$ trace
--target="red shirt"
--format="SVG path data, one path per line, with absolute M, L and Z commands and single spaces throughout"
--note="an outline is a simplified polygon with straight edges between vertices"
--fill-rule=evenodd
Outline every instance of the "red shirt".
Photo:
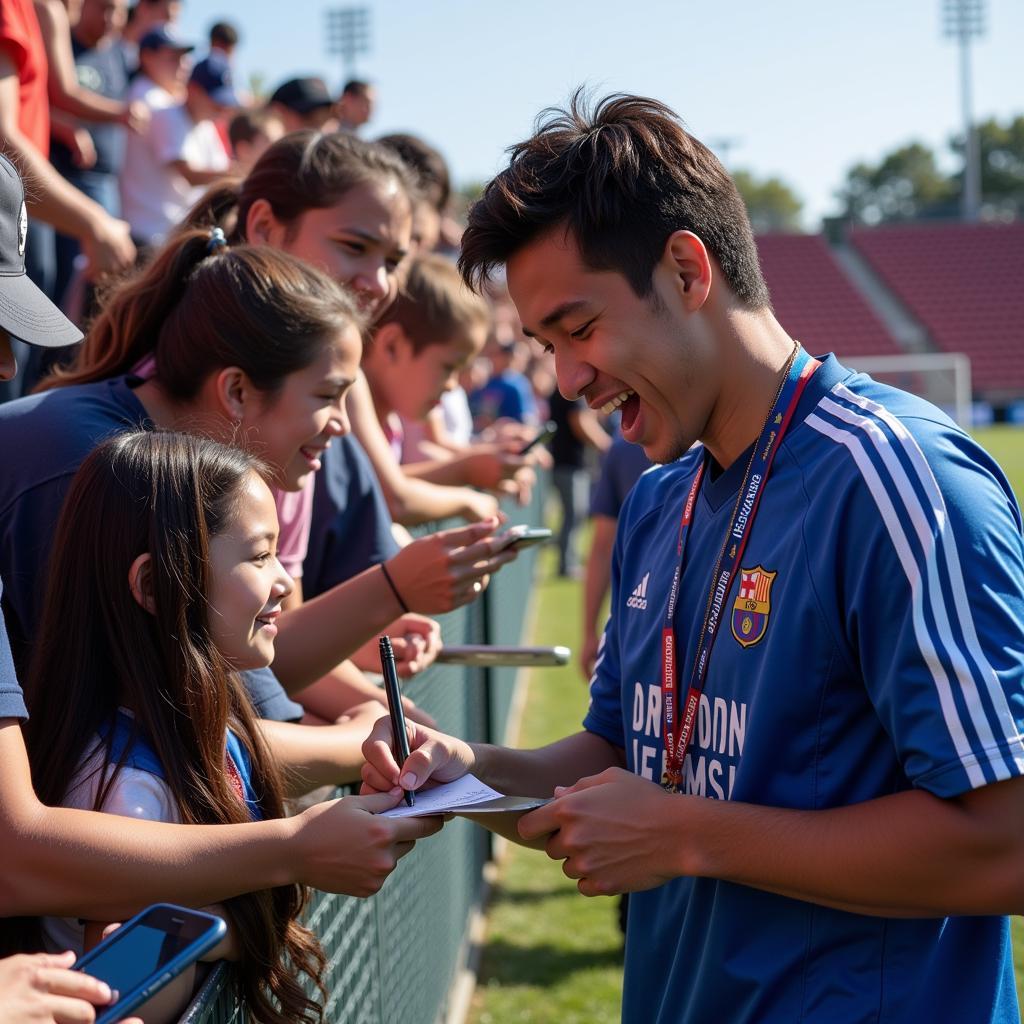
M 43 39 L 32 0 L 0 0 L 0 45 L 15 67 L 19 83 L 19 105 L 18 127 L 44 156 L 49 156 L 50 121 L 47 89 L 48 65 Z

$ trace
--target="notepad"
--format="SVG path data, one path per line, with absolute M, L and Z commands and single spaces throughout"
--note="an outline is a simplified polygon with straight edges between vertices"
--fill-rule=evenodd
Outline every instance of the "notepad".
M 429 789 L 415 791 L 415 806 L 409 807 L 403 804 L 381 813 L 381 816 L 396 818 L 446 814 L 481 814 L 503 812 L 523 812 L 537 808 L 546 803 L 546 799 L 504 795 L 482 782 L 470 773 L 453 782 L 445 783 Z

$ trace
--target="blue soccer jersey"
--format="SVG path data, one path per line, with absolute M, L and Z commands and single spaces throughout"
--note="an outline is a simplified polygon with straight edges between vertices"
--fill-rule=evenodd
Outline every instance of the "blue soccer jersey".
M 1024 772 L 1024 554 L 1020 514 L 1007 481 L 990 457 L 932 405 L 847 370 L 829 356 L 807 386 L 774 464 L 742 561 L 727 598 L 684 771 L 684 792 L 775 807 L 820 809 L 852 804 L 916 786 L 947 798 Z M 889 919 L 847 913 L 721 881 L 683 878 L 630 898 L 623 1019 L 631 1024 L 790 1024 L 802 1022 L 1018 1021 L 1007 919 L 1003 918 Z M 630 770 L 658 782 L 663 766 L 660 639 L 674 567 L 680 514 L 702 451 L 641 477 L 620 516 L 612 578 L 612 610 L 592 685 L 585 727 L 624 749 Z M 675 620 L 680 681 L 685 690 L 712 574 L 748 460 L 742 455 L 725 473 L 705 473 L 696 504 Z

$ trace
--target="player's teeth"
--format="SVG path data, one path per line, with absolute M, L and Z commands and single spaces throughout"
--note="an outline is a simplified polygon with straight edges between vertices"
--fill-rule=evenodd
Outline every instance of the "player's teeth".
M 602 407 L 600 411 L 604 414 L 608 415 L 620 406 L 634 393 L 630 390 L 626 390 L 613 398 Z

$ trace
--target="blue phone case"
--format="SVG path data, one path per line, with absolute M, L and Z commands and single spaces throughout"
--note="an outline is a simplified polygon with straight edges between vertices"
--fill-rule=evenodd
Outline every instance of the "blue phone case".
M 227 932 L 226 923 L 217 916 L 170 904 L 153 904 L 126 922 L 116 931 L 75 963 L 72 969 L 92 974 L 89 966 L 108 953 L 114 944 L 130 943 L 142 928 L 156 930 L 156 921 L 169 913 L 194 925 L 204 926 L 202 931 L 169 959 L 141 976 L 138 981 L 125 991 L 123 979 L 120 984 L 120 997 L 116 1003 L 104 1008 L 97 1007 L 96 1024 L 112 1024 L 129 1015 L 220 941 Z M 99 972 L 93 975 L 111 984 L 111 979 Z

